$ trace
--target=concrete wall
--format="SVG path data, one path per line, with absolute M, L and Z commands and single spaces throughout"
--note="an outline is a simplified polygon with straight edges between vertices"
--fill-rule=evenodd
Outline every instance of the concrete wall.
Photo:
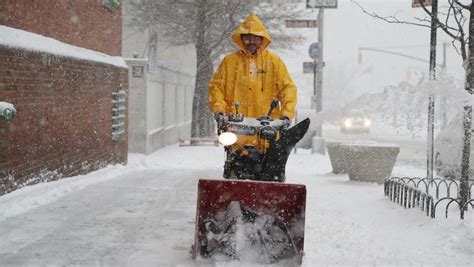
M 130 118 L 129 131 L 129 152 L 149 154 L 161 147 L 178 142 L 180 137 L 190 137 L 190 129 L 193 93 L 194 89 L 194 78 L 196 71 L 196 53 L 193 45 L 173 46 L 157 32 L 150 28 L 140 30 L 129 25 L 133 18 L 133 12 L 129 0 L 123 0 L 123 31 L 122 54 L 130 68 L 129 73 L 130 87 L 129 98 L 129 114 Z M 133 75 L 133 69 L 141 69 L 142 75 L 138 77 Z
M 191 116 L 192 103 L 194 88 L 194 76 L 192 76 L 169 67 L 158 65 L 155 72 L 148 72 L 148 60 L 144 59 L 126 59 L 129 69 L 129 152 L 149 154 L 166 145 L 177 143 L 180 138 L 186 138 L 190 136 Z

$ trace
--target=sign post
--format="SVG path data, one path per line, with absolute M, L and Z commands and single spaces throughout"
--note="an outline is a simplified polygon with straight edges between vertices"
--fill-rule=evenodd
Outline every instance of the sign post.
M 316 109 L 318 113 L 318 107 L 322 107 L 322 103 L 320 103 L 320 88 L 318 85 L 319 77 L 319 68 L 318 64 L 320 55 L 320 52 L 319 43 L 312 43 L 309 48 L 308 51 L 309 57 L 313 59 L 314 61 L 313 66 L 314 82 L 313 84 L 314 88 L 313 95 L 311 101 L 311 105 L 312 109 Z

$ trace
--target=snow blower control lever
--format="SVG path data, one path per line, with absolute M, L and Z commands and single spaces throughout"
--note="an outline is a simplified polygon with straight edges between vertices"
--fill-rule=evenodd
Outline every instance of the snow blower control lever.
M 274 98 L 271 103 L 270 109 L 267 116 L 269 116 L 270 117 L 273 111 L 277 106 L 279 102 L 280 101 L 276 98 Z

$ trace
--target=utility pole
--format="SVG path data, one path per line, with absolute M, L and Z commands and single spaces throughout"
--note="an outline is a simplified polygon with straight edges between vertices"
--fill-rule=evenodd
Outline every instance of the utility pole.
M 320 8 L 318 14 L 318 23 L 319 21 L 318 33 L 319 55 L 320 55 L 319 60 L 317 63 L 318 67 L 317 69 L 318 73 L 317 78 L 317 95 L 316 93 L 317 99 L 316 112 L 321 112 L 323 108 L 323 89 L 322 91 L 323 85 L 323 81 L 324 53 L 324 44 L 323 40 L 324 32 L 324 8 Z
M 433 179 L 434 155 L 434 120 L 435 102 L 435 98 L 431 91 L 429 92 L 428 111 L 428 127 L 427 131 L 428 135 L 427 150 L 427 179 Z M 437 26 L 438 0 L 432 0 L 432 10 L 431 25 L 430 48 L 430 53 L 429 76 L 429 80 L 434 81 L 436 80 L 436 54 L 437 32 Z
M 319 60 L 315 63 L 316 67 L 314 81 L 314 95 L 316 99 L 316 105 L 315 107 L 316 113 L 322 112 L 323 106 L 323 71 L 324 63 L 323 50 L 324 46 L 323 42 L 324 30 L 324 8 L 319 8 L 318 15 L 318 40 L 319 56 Z M 316 129 L 316 135 L 322 138 L 322 125 L 318 125 Z
M 470 7 L 468 50 L 468 56 L 467 60 L 468 66 L 466 73 L 465 89 L 469 94 L 464 107 L 463 116 L 464 140 L 463 145 L 461 169 L 460 188 L 460 205 L 462 209 L 467 209 L 468 207 L 470 192 L 469 180 L 470 174 L 470 155 L 472 120 L 472 107 L 474 100 L 474 0 L 472 0 L 469 9 Z
M 337 0 L 306 0 L 307 8 L 318 8 L 318 60 L 313 63 L 315 63 L 314 78 L 314 92 L 311 103 L 311 108 L 315 109 L 316 113 L 322 112 L 323 108 L 323 69 L 325 64 L 323 55 L 324 45 L 324 8 L 337 8 Z M 316 131 L 316 135 L 320 137 L 322 136 L 322 125 L 317 125 Z
M 412 0 L 412 7 L 427 6 L 431 4 L 431 24 L 430 45 L 430 49 L 429 80 L 433 82 L 436 80 L 436 54 L 437 32 L 437 26 L 438 0 Z M 428 106 L 427 135 L 427 179 L 433 179 L 434 153 L 434 118 L 435 102 L 435 98 L 431 90 L 429 91 Z
M 315 59 L 313 62 L 313 95 L 311 101 L 311 109 L 315 109 L 318 112 L 319 103 L 320 101 L 318 97 L 319 96 L 318 81 L 319 68 L 318 65 L 318 60 Z

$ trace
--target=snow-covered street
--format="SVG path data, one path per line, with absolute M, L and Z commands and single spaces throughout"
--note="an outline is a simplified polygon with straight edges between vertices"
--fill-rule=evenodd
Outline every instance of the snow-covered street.
M 219 261 L 199 258 L 195 260 L 191 259 L 190 248 L 193 242 L 197 184 L 199 178 L 220 178 L 224 154 L 220 147 L 180 147 L 173 144 L 150 155 L 130 154 L 128 166 L 113 166 L 85 175 L 24 188 L 0 197 L 0 266 L 23 265 L 46 266 L 56 265 L 131 266 L 239 266 L 251 263 Z M 335 265 L 457 265 L 473 266 L 474 262 L 474 226 L 472 213 L 463 221 L 453 212 L 447 220 L 441 214 L 435 219 L 428 218 L 419 208 L 405 209 L 387 199 L 383 193 L 383 185 L 350 181 L 346 174 L 336 175 L 331 173 L 331 167 L 328 156 L 323 156 L 300 149 L 289 158 L 286 182 L 304 184 L 307 188 L 304 266 Z M 413 167 L 396 165 L 392 175 L 422 175 L 424 170 Z
M 215 1 L 199 0 L 56 0 L 52 1 L 0 0 L 0 266 L 263 266 L 295 266 L 308 266 L 474 266 L 474 129 L 472 121 L 474 88 L 474 0 L 440 1 L 418 0 Z M 289 184 L 227 181 L 224 187 L 222 177 L 284 182 Z

